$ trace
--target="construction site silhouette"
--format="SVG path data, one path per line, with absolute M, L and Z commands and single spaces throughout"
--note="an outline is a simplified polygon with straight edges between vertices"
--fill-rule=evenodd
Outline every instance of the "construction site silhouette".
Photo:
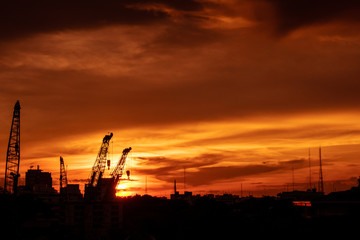
M 85 193 L 81 193 L 79 184 L 68 184 L 64 158 L 60 157 L 60 192 L 53 189 L 51 173 L 43 171 L 38 165 L 36 169 L 30 168 L 25 175 L 25 186 L 18 186 L 20 155 L 20 105 L 18 101 L 15 105 L 7 155 L 5 174 L 5 184 L 0 195 L 1 231 L 12 239 L 73 239 L 80 240 L 115 239 L 122 240 L 145 239 L 153 240 L 182 239 L 241 239 L 247 237 L 255 238 L 264 237 L 270 238 L 311 237 L 332 237 L 337 234 L 343 237 L 352 236 L 358 232 L 360 208 L 360 177 L 357 185 L 346 191 L 325 194 L 323 188 L 322 170 L 318 190 L 282 192 L 275 196 L 265 196 L 258 198 L 251 196 L 246 197 L 229 194 L 215 195 L 211 194 L 201 195 L 193 195 L 191 191 L 178 192 L 174 180 L 174 193 L 169 197 L 156 197 L 145 194 L 128 197 L 116 197 L 116 187 L 125 172 L 130 179 L 130 172 L 124 169 L 126 158 L 132 147 L 125 148 L 116 167 L 112 171 L 109 178 L 103 175 L 107 165 L 110 170 L 107 158 L 109 142 L 113 135 L 111 132 L 104 136 L 89 179 L 85 186 Z M 321 160 L 321 148 L 319 148 L 319 155 Z

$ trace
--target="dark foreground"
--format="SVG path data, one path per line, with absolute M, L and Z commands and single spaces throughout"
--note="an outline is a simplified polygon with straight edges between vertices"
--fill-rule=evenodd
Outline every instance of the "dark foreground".
M 127 198 L 104 202 L 68 201 L 62 201 L 56 198 L 46 200 L 33 195 L 24 195 L 16 198 L 9 196 L 1 195 L 1 229 L 4 238 L 15 239 L 120 239 L 217 239 L 274 238 L 299 238 L 328 237 L 339 236 L 343 239 L 347 239 L 347 236 L 357 236 L 359 231 L 360 199 L 358 195 L 350 199 L 337 196 L 313 200 L 311 207 L 295 206 L 292 200 L 268 197 L 260 198 L 250 198 L 222 201 L 206 198 L 193 199 L 188 201 L 182 200 L 171 200 L 147 196 Z

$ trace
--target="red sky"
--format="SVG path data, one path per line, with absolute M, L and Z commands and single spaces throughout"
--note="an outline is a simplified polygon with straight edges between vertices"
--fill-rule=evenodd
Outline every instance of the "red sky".
M 322 145 L 325 191 L 344 190 L 354 186 L 360 173 L 360 94 L 360 33 L 360 2 L 353 0 L 293 0 L 188 0 L 68 1 L 19 0 L 2 4 L 0 27 L 0 175 L 4 175 L 6 152 L 13 107 L 17 99 L 21 102 L 21 158 L 20 171 L 22 178 L 30 166 L 40 165 L 41 170 L 52 172 L 55 188 L 58 188 L 59 156 L 64 156 L 70 182 L 84 184 L 89 176 L 103 137 L 109 132 L 114 133 L 110 154 L 113 165 L 117 162 L 123 149 L 130 146 L 134 149 L 129 156 L 127 167 L 131 170 L 133 180 L 121 194 L 144 194 L 146 177 L 149 195 L 168 196 L 172 193 L 174 178 L 178 183 L 178 190 L 183 191 L 184 167 L 186 171 L 186 189 L 195 193 L 240 193 L 241 185 L 244 192 L 256 195 L 275 194 L 286 189 L 292 190 L 293 178 L 297 190 L 305 190 L 309 182 L 308 151 L 310 147 L 312 182 L 318 184 L 318 147 Z

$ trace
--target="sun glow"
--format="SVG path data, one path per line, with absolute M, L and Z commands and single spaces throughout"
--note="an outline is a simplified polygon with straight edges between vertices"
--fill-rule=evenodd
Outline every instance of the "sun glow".
M 116 190 L 116 196 L 121 197 L 130 196 L 131 194 L 128 190 L 130 182 L 121 182 L 117 185 Z

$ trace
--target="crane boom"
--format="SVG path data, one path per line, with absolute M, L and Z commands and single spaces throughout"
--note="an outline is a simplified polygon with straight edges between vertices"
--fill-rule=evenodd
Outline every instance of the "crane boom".
M 101 179 L 103 173 L 104 173 L 106 165 L 109 143 L 113 135 L 113 133 L 108 134 L 110 135 L 105 135 L 105 137 L 103 139 L 102 144 L 93 167 L 89 183 L 90 186 L 97 186 L 99 179 Z
M 131 150 L 133 148 L 129 147 L 124 149 L 121 157 L 117 165 L 113 171 L 111 173 L 112 178 L 114 183 L 117 184 L 117 183 L 123 174 L 123 172 L 125 164 L 126 158 L 128 154 Z

